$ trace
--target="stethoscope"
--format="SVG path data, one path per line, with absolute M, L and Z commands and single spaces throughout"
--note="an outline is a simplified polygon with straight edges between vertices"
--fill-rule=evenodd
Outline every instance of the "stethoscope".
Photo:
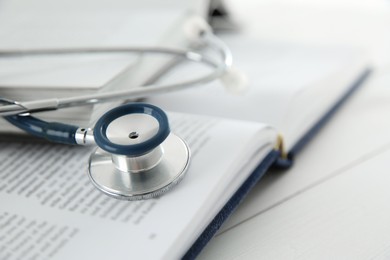
M 190 149 L 183 139 L 171 132 L 167 115 L 158 107 L 144 103 L 130 103 L 115 108 L 107 112 L 96 122 L 94 129 L 86 128 L 54 122 L 47 122 L 30 115 L 34 112 L 60 109 L 67 107 L 78 106 L 129 98 L 139 98 L 178 90 L 207 83 L 218 78 L 230 89 L 238 89 L 244 85 L 244 77 L 232 68 L 232 57 L 229 49 L 224 43 L 214 36 L 206 23 L 198 18 L 191 18 L 186 28 L 189 39 L 199 44 L 208 46 L 218 54 L 219 60 L 193 51 L 157 47 L 143 48 L 90 48 L 68 49 L 14 50 L 0 51 L 0 56 L 12 57 L 38 55 L 55 55 L 97 53 L 154 53 L 169 54 L 213 67 L 213 71 L 197 78 L 171 84 L 161 85 L 148 85 L 141 88 L 82 96 L 21 102 L 0 98 L 1 103 L 0 114 L 9 122 L 32 135 L 59 143 L 83 145 L 95 144 L 99 147 L 91 154 L 88 167 L 88 176 L 97 189 L 108 195 L 119 199 L 132 200 L 146 199 L 158 196 L 164 193 L 180 182 L 189 166 L 190 160 Z

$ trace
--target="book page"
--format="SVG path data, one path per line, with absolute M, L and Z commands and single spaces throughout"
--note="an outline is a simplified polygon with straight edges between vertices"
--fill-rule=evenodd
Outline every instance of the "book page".
M 351 86 L 364 70 L 366 66 L 365 56 L 358 50 L 352 50 L 339 47 L 331 48 L 264 42 L 242 34 L 235 35 L 222 35 L 222 39 L 231 48 L 235 67 L 243 72 L 248 78 L 249 83 L 247 91 L 236 95 L 229 93 L 221 84 L 213 83 L 195 88 L 170 94 L 152 97 L 149 101 L 167 109 L 192 113 L 206 114 L 224 117 L 265 122 L 275 126 L 285 138 L 285 144 L 288 151 L 306 132 Z M 169 83 L 179 79 L 190 78 L 207 73 L 208 69 L 192 65 L 187 65 L 171 73 L 165 80 Z
M 390 144 L 390 122 L 387 117 L 390 110 L 390 103 L 386 101 L 390 98 L 389 78 L 390 66 L 385 70 L 376 70 L 363 88 L 358 91 L 334 117 L 330 122 L 310 144 L 297 155 L 293 168 L 288 171 L 276 171 L 269 174 L 254 188 L 237 213 L 226 223 L 225 228 L 229 228 L 248 218 L 273 207 L 295 194 L 327 179 L 334 173 L 342 172 L 382 150 Z
M 199 259 L 344 259 L 390 259 L 390 227 L 389 223 L 390 211 L 388 200 L 390 194 L 388 185 L 390 178 L 388 171 L 390 164 L 390 145 L 388 144 L 381 151 L 357 162 L 353 165 L 311 188 L 305 190 L 298 195 L 294 195 L 279 205 L 242 223 L 234 228 L 214 238 Z
M 172 129 L 186 140 L 192 152 L 192 158 L 188 172 L 180 184 L 160 198 L 133 202 L 117 200 L 104 195 L 93 187 L 86 174 L 88 157 L 93 148 L 60 145 L 2 142 L 0 153 L 0 202 L 2 206 L 0 212 L 0 259 L 90 259 L 109 259 L 113 257 L 145 259 L 172 259 L 182 256 L 230 197 L 264 157 L 270 152 L 276 139 L 276 132 L 266 125 L 177 114 L 170 114 Z

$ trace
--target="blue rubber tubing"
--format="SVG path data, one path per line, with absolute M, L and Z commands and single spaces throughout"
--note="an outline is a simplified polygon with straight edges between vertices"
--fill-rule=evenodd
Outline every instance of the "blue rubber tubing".
M 130 103 L 115 108 L 104 114 L 96 123 L 94 129 L 94 138 L 97 145 L 102 149 L 110 153 L 131 156 L 139 156 L 147 153 L 162 143 L 168 136 L 170 132 L 170 129 L 167 116 L 164 111 L 154 105 L 143 103 Z M 149 115 L 155 118 L 158 122 L 159 128 L 156 134 L 151 138 L 141 143 L 126 145 L 115 144 L 109 140 L 106 134 L 109 124 L 116 119 L 122 116 L 136 113 Z
M 52 142 L 68 144 L 72 144 L 73 145 L 77 144 L 75 138 L 76 131 L 80 127 L 76 126 L 54 122 L 47 122 L 39 119 L 32 116 L 28 116 L 13 115 L 3 117 L 9 122 L 17 127 L 34 136 L 46 139 Z

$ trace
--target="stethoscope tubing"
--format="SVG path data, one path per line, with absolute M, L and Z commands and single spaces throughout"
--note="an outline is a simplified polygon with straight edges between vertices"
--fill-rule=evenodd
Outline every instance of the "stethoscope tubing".
M 76 54 L 97 53 L 101 54 L 106 53 L 145 53 L 168 54 L 184 58 L 191 61 L 203 63 L 207 65 L 215 68 L 212 72 L 194 79 L 190 79 L 175 83 L 156 85 L 153 84 L 127 90 L 113 91 L 109 93 L 99 93 L 81 96 L 40 100 L 24 102 L 14 102 L 10 104 L 9 100 L 6 100 L 8 104 L 0 106 L 0 116 L 14 115 L 24 113 L 29 113 L 41 111 L 55 110 L 68 107 L 79 106 L 113 101 L 118 99 L 141 98 L 171 92 L 205 84 L 222 76 L 232 65 L 232 55 L 229 49 L 224 43 L 211 33 L 207 33 L 203 37 L 208 46 L 218 53 L 221 60 L 218 62 L 211 58 L 196 52 L 184 50 L 160 47 L 115 47 L 109 48 L 105 47 L 99 48 L 50 49 L 18 50 L 10 50 L 0 51 L 0 56 L 7 57 L 15 57 L 29 55 L 55 55 Z

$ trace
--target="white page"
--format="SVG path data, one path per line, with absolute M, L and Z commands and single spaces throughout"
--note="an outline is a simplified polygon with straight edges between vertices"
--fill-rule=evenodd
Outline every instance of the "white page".
M 333 104 L 354 82 L 366 66 L 366 59 L 359 50 L 352 50 L 340 47 L 330 48 L 312 46 L 290 45 L 279 43 L 268 43 L 240 34 L 221 37 L 231 49 L 233 54 L 235 67 L 245 73 L 249 80 L 248 90 L 244 93 L 237 95 L 233 95 L 224 90 L 221 84 L 215 83 L 175 93 L 154 97 L 148 100 L 166 109 L 194 113 L 207 114 L 224 117 L 265 122 L 274 125 L 285 138 L 286 149 L 290 149 L 302 136 Z M 172 73 L 166 80 L 172 82 L 177 78 L 192 77 L 203 72 L 197 67 L 188 66 L 187 68 Z
M 283 201 L 318 182 L 327 178 L 335 172 L 341 171 L 345 168 L 357 163 L 368 155 L 375 153 L 390 143 L 389 133 L 390 129 L 390 122 L 388 118 L 390 107 L 388 100 L 390 96 L 388 69 L 384 71 L 376 71 L 369 80 L 366 85 L 355 94 L 324 128 L 301 153 L 297 155 L 293 169 L 269 174 L 253 189 L 251 193 L 241 206 L 241 210 L 236 212 L 225 225 L 226 230 L 249 218 L 275 206 Z
M 43 144 L 3 143 L 1 153 L 0 189 L 1 219 L 0 234 L 3 234 L 0 240 L 0 259 L 10 254 L 8 259 L 31 258 L 43 259 L 48 256 L 52 259 L 88 258 L 105 259 L 114 257 L 125 258 L 131 253 L 132 257 L 140 259 L 168 259 L 177 258 L 184 254 L 219 210 L 264 157 L 272 148 L 276 139 L 276 131 L 264 125 L 208 118 L 191 117 L 187 115 L 171 115 L 173 129 L 187 141 L 192 151 L 192 159 L 188 173 L 180 184 L 161 198 L 138 202 L 119 201 L 103 195 L 93 187 L 85 173 L 90 149 L 77 147 Z

